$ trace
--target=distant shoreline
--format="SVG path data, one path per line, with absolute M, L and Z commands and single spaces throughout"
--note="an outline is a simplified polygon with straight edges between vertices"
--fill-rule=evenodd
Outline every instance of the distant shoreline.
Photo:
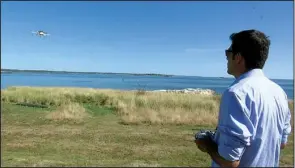
M 156 76 L 171 77 L 175 75 L 162 74 L 148 73 L 124 73 L 106 72 L 83 72 L 65 71 L 59 71 L 41 70 L 29 70 L 11 69 L 1 69 L 1 73 L 13 73 L 17 72 L 34 73 L 47 73 L 64 74 L 115 74 L 126 75 L 143 76 Z
M 179 76 L 198 77 L 206 77 L 208 76 L 203 76 L 181 75 L 163 74 L 151 73 L 128 73 L 110 72 L 86 72 L 68 71 L 49 70 L 30 70 L 14 69 L 2 68 L 1 71 L 1 73 L 5 74 L 21 72 L 28 73 L 44 73 L 63 74 L 97 74 L 116 75 L 124 75 L 143 76 L 155 76 L 168 77 Z M 210 76 L 207 77 L 210 78 L 229 79 L 233 79 L 234 81 L 234 77 L 214 76 L 216 77 Z M 287 79 L 273 78 L 269 78 L 272 80 L 294 80 L 292 79 Z

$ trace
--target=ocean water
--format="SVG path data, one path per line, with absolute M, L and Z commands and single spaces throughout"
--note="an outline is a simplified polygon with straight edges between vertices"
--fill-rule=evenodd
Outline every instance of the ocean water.
M 170 77 L 158 76 L 151 76 L 120 74 L 69 74 L 47 73 L 41 73 L 15 72 L 13 73 L 1 73 L 1 89 L 3 89 L 12 86 L 46 86 L 75 87 L 103 88 L 130 90 L 142 89 L 149 90 L 172 89 L 198 88 L 205 89 L 212 89 L 218 93 L 222 94 L 225 89 L 234 81 L 234 78 L 227 78 L 205 77 L 181 76 L 174 76 Z M 273 79 L 273 81 L 280 85 L 284 90 L 287 94 L 289 99 L 293 99 L 294 95 L 293 86 L 293 80 L 279 80 Z

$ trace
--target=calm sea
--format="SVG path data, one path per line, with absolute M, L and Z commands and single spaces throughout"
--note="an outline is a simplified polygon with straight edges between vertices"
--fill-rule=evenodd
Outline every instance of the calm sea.
M 180 76 L 165 77 L 161 76 L 142 76 L 115 74 L 75 74 L 35 73 L 29 73 L 20 72 L 16 73 L 7 73 L 1 74 L 1 90 L 10 86 L 50 86 L 73 87 L 105 88 L 118 89 L 129 90 L 142 89 L 149 90 L 172 89 L 199 88 L 216 90 L 215 91 L 221 94 L 235 79 L 226 78 L 204 77 Z M 280 85 L 284 89 L 287 94 L 289 99 L 293 99 L 293 80 L 278 80 L 274 79 L 273 81 Z

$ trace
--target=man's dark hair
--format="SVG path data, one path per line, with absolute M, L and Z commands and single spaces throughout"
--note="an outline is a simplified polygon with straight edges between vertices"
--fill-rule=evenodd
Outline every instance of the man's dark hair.
M 230 39 L 232 42 L 232 51 L 234 55 L 238 53 L 245 59 L 246 69 L 249 70 L 257 68 L 262 69 L 268 57 L 270 42 L 268 38 L 264 33 L 257 30 L 245 30 L 238 33 L 235 33 L 231 34 Z

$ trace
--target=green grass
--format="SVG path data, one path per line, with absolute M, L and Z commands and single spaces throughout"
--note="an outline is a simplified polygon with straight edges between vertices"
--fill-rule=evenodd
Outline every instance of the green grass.
M 216 106 L 219 102 L 218 96 L 208 97 L 197 95 L 191 95 L 171 94 L 151 94 L 145 93 L 140 96 L 136 93 L 85 89 L 87 90 L 63 89 L 53 88 L 49 89 L 41 88 L 11 88 L 1 93 L 2 98 L 1 111 L 1 139 L 2 166 L 210 166 L 211 161 L 209 156 L 199 151 L 193 141 L 194 133 L 201 129 L 212 129 L 216 127 L 214 118 L 217 114 Z M 289 144 L 281 153 L 281 166 L 293 166 L 293 135 L 289 139 Z M 179 116 L 179 109 L 183 110 L 185 115 L 192 117 L 197 116 L 202 119 L 211 119 L 211 121 L 205 124 L 199 120 L 190 120 L 185 116 Z M 138 118 L 145 113 L 149 114 L 144 118 Z M 205 116 L 206 111 L 214 117 Z M 170 119 L 176 116 L 175 124 Z M 126 121 L 126 112 L 130 118 Z M 139 115 L 135 110 L 141 110 Z M 196 114 L 195 110 L 203 112 Z M 292 111 L 293 104 L 289 103 Z M 167 111 L 171 113 L 165 113 L 165 106 Z M 163 105 L 155 101 L 161 101 Z
M 58 122 L 45 119 L 45 116 L 53 109 L 45 109 L 15 105 L 4 103 L 2 106 L 2 146 L 1 150 L 2 154 L 2 166 L 122 166 L 120 165 L 130 166 L 205 166 L 210 164 L 210 159 L 196 148 L 192 138 L 194 133 L 191 126 L 151 125 L 123 125 L 119 123 L 120 119 L 109 109 L 87 105 L 88 113 L 92 114 L 92 117 L 87 119 L 82 123 L 74 123 Z

